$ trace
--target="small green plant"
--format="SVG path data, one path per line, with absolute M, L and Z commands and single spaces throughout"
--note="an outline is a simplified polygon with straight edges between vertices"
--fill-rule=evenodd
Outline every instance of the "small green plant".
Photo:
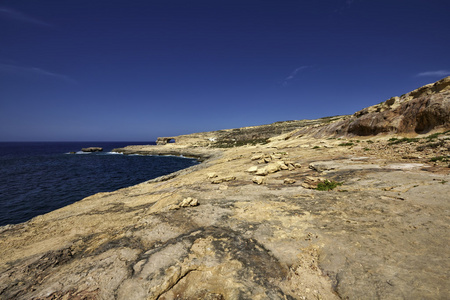
M 443 140 L 436 142 L 431 142 L 424 145 L 421 145 L 417 147 L 416 148 L 417 151 L 422 151 L 428 148 L 434 149 L 445 145 L 445 141 Z
M 344 183 L 333 181 L 326 180 L 323 182 L 318 183 L 318 185 L 316 189 L 320 191 L 328 191 L 332 190 L 338 186 L 342 185 Z
M 444 133 L 435 133 L 430 135 L 426 137 L 425 138 L 425 139 L 432 140 L 436 139 L 437 137 L 443 134 Z
M 373 144 L 374 142 L 371 140 L 370 140 L 365 141 L 369 144 Z
M 392 138 L 388 140 L 389 143 L 387 144 L 392 145 L 402 143 L 410 143 L 417 142 L 420 140 L 417 138 L 404 138 L 400 139 L 394 138 Z
M 319 146 L 314 146 L 313 149 L 319 149 L 321 147 Z
M 450 156 L 438 156 L 431 158 L 430 161 L 433 162 L 441 161 L 445 162 L 450 161 Z
M 370 151 L 372 149 L 368 148 L 364 148 L 364 151 Z
M 348 143 L 342 143 L 337 146 L 352 146 L 355 144 L 351 142 L 346 142 Z

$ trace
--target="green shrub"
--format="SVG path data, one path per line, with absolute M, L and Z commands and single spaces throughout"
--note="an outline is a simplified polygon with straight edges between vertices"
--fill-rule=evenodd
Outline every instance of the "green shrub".
M 351 142 L 346 142 L 348 143 L 342 143 L 337 146 L 352 146 L 355 144 Z
M 333 181 L 325 180 L 324 182 L 320 182 L 317 187 L 316 189 L 320 191 L 327 191 L 332 190 L 338 186 L 342 185 L 344 183 Z

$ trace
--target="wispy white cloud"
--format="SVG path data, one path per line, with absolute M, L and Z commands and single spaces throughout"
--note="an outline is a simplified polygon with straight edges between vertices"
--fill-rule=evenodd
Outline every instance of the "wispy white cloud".
M 295 70 L 291 72 L 291 74 L 284 79 L 282 85 L 284 86 L 288 85 L 289 81 L 293 80 L 297 75 L 299 72 L 309 67 L 307 66 L 302 66 L 295 69 Z
M 450 71 L 446 70 L 438 70 L 436 71 L 430 71 L 418 73 L 416 76 L 421 77 L 441 77 L 450 75 Z
M 41 26 L 52 26 L 48 23 L 40 20 L 25 14 L 19 11 L 4 7 L 0 7 L 0 18 L 5 18 L 17 21 L 22 22 L 28 23 Z
M 19 65 L 0 63 L 0 73 L 17 75 L 22 76 L 30 76 L 48 77 L 53 78 L 64 81 L 70 83 L 76 83 L 76 81 L 69 77 L 65 75 L 52 72 L 39 68 L 35 67 L 19 66 Z

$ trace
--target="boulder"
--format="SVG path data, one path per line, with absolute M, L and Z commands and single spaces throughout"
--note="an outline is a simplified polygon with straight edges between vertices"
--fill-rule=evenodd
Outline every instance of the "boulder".
M 251 160 L 259 160 L 263 158 L 265 156 L 261 153 L 257 154 L 256 154 L 251 157 Z
M 169 210 L 177 210 L 181 208 L 183 208 L 197 206 L 199 205 L 199 203 L 197 199 L 190 197 L 186 197 L 188 198 L 183 199 L 178 205 L 174 204 L 169 207 Z
M 258 169 L 255 174 L 261 176 L 266 176 L 268 173 L 267 167 L 263 167 L 263 168 Z
M 254 166 L 250 167 L 247 171 L 247 172 L 252 173 L 253 173 L 257 172 L 258 168 L 257 166 Z
M 181 207 L 198 206 L 199 204 L 198 200 L 194 198 L 190 197 L 188 197 L 184 199 L 183 200 L 179 205 Z
M 281 161 L 277 161 L 276 163 L 279 167 L 279 170 L 288 170 L 289 168 L 287 164 L 285 162 Z
M 265 167 L 268 173 L 273 173 L 277 172 L 281 169 L 281 165 L 278 163 L 270 163 Z
M 262 176 L 254 176 L 252 179 L 253 182 L 259 185 L 263 184 L 265 180 L 266 179 Z
M 297 181 L 295 179 L 289 178 L 285 178 L 284 180 L 284 184 L 293 184 Z
M 274 159 L 281 159 L 282 155 L 279 153 L 275 153 L 271 155 L 271 158 Z
M 210 179 L 218 177 L 218 175 L 216 174 L 217 173 L 211 172 L 207 174 L 208 179 Z

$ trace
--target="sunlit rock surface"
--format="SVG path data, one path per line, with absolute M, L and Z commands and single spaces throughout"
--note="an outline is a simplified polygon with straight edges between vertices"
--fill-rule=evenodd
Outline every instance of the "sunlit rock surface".
M 0 299 L 361 299 L 445 299 L 450 293 L 448 282 L 449 254 L 450 135 L 448 119 L 439 119 L 447 114 L 448 89 L 430 85 L 434 100 L 418 92 L 392 100 L 388 103 L 394 110 L 402 107 L 401 98 L 407 97 L 436 105 L 423 104 L 424 109 L 433 110 L 427 118 L 418 109 L 411 122 L 397 122 L 376 136 L 353 132 L 350 125 L 366 115 L 389 112 L 388 108 L 351 116 L 300 122 L 287 133 L 265 124 L 258 136 L 258 127 L 174 137 L 175 143 L 155 146 L 134 146 L 114 150 L 119 152 L 197 157 L 204 162 L 191 168 L 110 193 L 100 193 L 22 224 L 0 227 Z M 407 139 L 400 135 L 401 124 L 414 124 Z M 326 192 L 315 188 L 325 181 L 338 184 Z M 384 128 L 388 125 L 374 124 L 375 128 Z M 340 128 L 340 136 L 332 128 Z

